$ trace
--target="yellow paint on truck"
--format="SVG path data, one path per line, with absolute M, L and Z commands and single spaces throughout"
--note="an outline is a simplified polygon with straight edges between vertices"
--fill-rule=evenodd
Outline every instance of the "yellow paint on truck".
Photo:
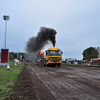
M 62 62 L 62 55 L 60 54 L 62 54 L 61 50 L 57 47 L 50 47 L 50 49 L 46 50 L 45 60 L 45 64 L 48 65 L 52 65 L 50 64 L 57 65 L 60 67 L 60 66 Z

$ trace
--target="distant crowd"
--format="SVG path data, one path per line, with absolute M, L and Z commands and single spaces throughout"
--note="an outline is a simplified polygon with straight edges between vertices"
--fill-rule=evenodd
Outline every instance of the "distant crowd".
M 89 65 L 100 65 L 100 58 L 92 58 L 94 59 L 86 60 L 75 60 L 77 59 L 73 60 L 67 60 L 67 63 L 72 64 L 76 64 Z

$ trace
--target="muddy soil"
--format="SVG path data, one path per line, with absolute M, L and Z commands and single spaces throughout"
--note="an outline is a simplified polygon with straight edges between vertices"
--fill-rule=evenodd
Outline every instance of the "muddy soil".
M 13 91 L 15 92 L 8 98 L 13 98 L 10 100 L 100 100 L 100 68 L 95 67 L 79 66 L 69 66 L 63 65 L 60 67 L 49 67 L 39 66 L 35 64 L 31 63 L 26 63 L 26 64 L 22 72 L 19 76 L 18 81 L 15 86 Z
M 34 84 L 32 82 L 31 77 L 26 67 L 26 63 L 22 70 L 21 74 L 18 75 L 18 81 L 16 82 L 14 87 L 12 91 L 10 91 L 14 93 L 4 100 L 37 100 L 37 98 L 36 93 L 35 93 L 33 88 L 34 86 Z

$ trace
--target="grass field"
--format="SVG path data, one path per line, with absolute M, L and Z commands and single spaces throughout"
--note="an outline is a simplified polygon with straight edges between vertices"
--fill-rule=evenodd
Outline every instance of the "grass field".
M 15 67 L 14 62 L 10 62 L 9 65 L 10 63 L 10 70 L 7 70 L 7 66 L 0 66 L 0 100 L 2 100 L 11 94 L 11 91 L 9 90 L 12 90 L 15 82 L 17 81 L 18 74 L 22 72 L 21 71 L 24 66 L 24 62 L 19 64 L 20 65 L 16 65 Z

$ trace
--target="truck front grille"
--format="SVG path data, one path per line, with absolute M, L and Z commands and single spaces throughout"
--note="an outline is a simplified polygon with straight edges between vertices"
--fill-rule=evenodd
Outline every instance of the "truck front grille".
M 50 57 L 50 60 L 54 61 L 58 61 L 61 60 L 61 57 Z

